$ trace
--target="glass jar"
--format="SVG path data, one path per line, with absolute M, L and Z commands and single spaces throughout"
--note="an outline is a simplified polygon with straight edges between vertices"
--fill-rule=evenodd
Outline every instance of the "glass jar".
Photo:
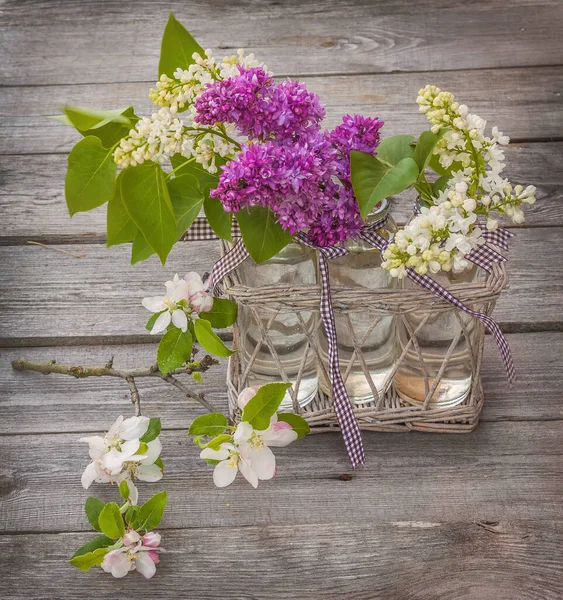
M 363 404 L 374 400 L 374 386 L 379 396 L 383 395 L 391 382 L 390 374 L 396 355 L 395 317 L 388 315 L 372 313 L 366 310 L 355 310 L 346 312 L 334 311 L 340 368 L 349 397 L 356 404 Z M 330 286 L 341 286 L 350 288 L 359 287 L 371 290 L 389 289 L 397 287 L 397 280 L 391 277 L 388 271 L 382 268 L 380 251 L 358 237 L 344 242 L 349 254 L 328 261 Z M 383 200 L 377 210 L 368 217 L 368 223 L 379 220 L 388 215 L 390 204 L 389 200 Z M 325 368 L 328 369 L 328 344 L 325 331 L 321 328 L 319 334 L 319 347 Z M 386 238 L 397 230 L 393 218 L 389 216 L 386 225 L 377 232 Z M 331 385 L 320 368 L 320 387 L 327 395 L 331 396 Z M 355 350 L 356 344 L 361 346 L 361 357 Z M 370 382 L 366 376 L 366 370 L 369 374 Z M 380 320 L 374 325 L 376 319 Z
M 272 311 L 241 305 L 239 309 L 238 323 L 240 338 L 241 363 L 243 373 L 251 360 L 252 362 L 245 382 L 245 386 L 257 386 L 284 380 L 267 340 L 263 341 L 258 350 L 256 350 L 262 338 L 262 329 L 266 330 L 271 344 L 287 378 L 297 392 L 297 401 L 302 408 L 313 400 L 318 390 L 318 381 L 316 359 L 313 349 L 308 348 L 308 340 L 299 316 L 311 338 L 314 337 L 318 315 L 317 311 L 300 311 L 298 316 L 296 312 L 284 308 L 276 314 L 277 308 Z M 257 265 L 250 256 L 236 269 L 241 284 L 253 288 L 283 285 L 316 285 L 316 264 L 314 251 L 299 244 L 292 242 L 269 260 Z M 279 408 L 290 411 L 293 407 L 293 401 L 288 391 Z M 301 376 L 298 386 L 296 381 L 301 370 Z
M 471 349 L 474 347 L 478 324 L 476 319 L 452 307 L 449 311 L 433 313 L 427 310 L 414 311 L 405 315 L 409 328 L 401 320 L 397 326 L 400 349 L 402 352 L 411 337 L 408 328 L 414 333 L 423 320 L 428 319 L 416 334 L 418 350 L 411 343 L 394 378 L 396 391 L 403 401 L 414 406 L 422 406 L 427 395 L 434 385 L 443 363 L 453 343 L 457 339 L 444 371 L 429 404 L 429 408 L 443 408 L 455 406 L 464 401 L 470 392 L 472 380 L 472 370 Z M 484 272 L 473 264 L 470 268 L 458 273 L 442 271 L 436 274 L 429 274 L 438 284 L 447 289 L 456 284 L 467 284 L 483 280 Z M 406 277 L 403 281 L 403 286 L 408 289 L 423 289 Z M 470 309 L 477 310 L 483 308 L 474 305 L 469 305 Z M 464 333 L 459 319 L 466 323 Z M 428 379 L 425 383 L 424 370 L 427 374 Z

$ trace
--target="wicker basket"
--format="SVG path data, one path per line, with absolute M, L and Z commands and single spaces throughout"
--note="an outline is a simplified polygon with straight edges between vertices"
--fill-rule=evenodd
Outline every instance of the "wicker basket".
M 472 431 L 477 425 L 484 398 L 480 375 L 482 362 L 484 341 L 484 327 L 480 322 L 423 289 L 372 290 L 341 288 L 332 286 L 332 302 L 335 313 L 356 310 L 363 310 L 375 320 L 382 315 L 394 315 L 408 325 L 405 316 L 408 312 L 424 310 L 435 312 L 454 311 L 464 333 L 470 320 L 475 320 L 476 331 L 470 336 L 465 336 L 469 346 L 472 371 L 472 387 L 467 397 L 462 403 L 452 407 L 436 408 L 429 404 L 447 362 L 448 354 L 432 386 L 428 374 L 423 366 L 427 395 L 423 406 L 414 406 L 404 403 L 391 385 L 386 394 L 369 403 L 353 407 L 361 429 L 375 431 L 402 431 L 415 430 L 431 432 L 460 433 Z M 308 331 L 300 315 L 301 311 L 319 310 L 320 286 L 272 286 L 252 289 L 242 285 L 235 270 L 224 282 L 225 291 L 237 304 L 247 306 L 261 330 L 263 343 L 267 343 L 268 330 L 263 324 L 263 317 L 289 311 L 296 314 L 308 339 L 306 350 L 315 354 L 320 369 L 324 369 L 317 342 L 317 336 Z M 448 289 L 464 304 L 478 305 L 481 312 L 490 315 L 500 293 L 508 284 L 505 263 L 495 263 L 485 282 L 455 285 Z M 301 409 L 294 400 L 294 411 L 300 414 L 310 423 L 312 433 L 339 430 L 331 398 L 319 390 L 313 402 Z M 227 380 L 230 413 L 235 420 L 239 418 L 236 401 L 238 394 L 246 385 L 244 373 L 251 365 L 243 363 L 243 352 L 238 352 L 230 358 Z M 410 327 L 410 340 L 393 365 L 393 374 L 397 371 L 411 343 L 421 359 L 415 332 Z M 235 324 L 233 349 L 240 349 L 240 331 Z M 356 356 L 361 356 L 362 348 L 355 345 Z M 231 246 L 223 243 L 224 254 Z M 364 367 L 365 378 L 372 380 Z M 323 327 L 320 317 L 317 327 Z M 279 363 L 279 358 L 274 353 L 273 358 Z M 299 386 L 299 374 L 295 385 Z M 452 343 L 450 353 L 455 349 Z

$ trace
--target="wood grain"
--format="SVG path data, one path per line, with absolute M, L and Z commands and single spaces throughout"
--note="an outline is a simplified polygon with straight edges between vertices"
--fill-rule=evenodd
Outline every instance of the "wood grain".
M 153 344 L 113 346 L 84 346 L 57 348 L 20 348 L 0 350 L 0 434 L 90 432 L 101 431 L 108 426 L 108 415 L 131 412 L 127 385 L 121 381 L 104 378 L 73 379 L 63 376 L 16 372 L 9 368 L 9 363 L 15 359 L 25 358 L 29 360 L 46 362 L 54 359 L 76 365 L 104 364 L 113 355 L 117 366 L 132 367 L 151 364 L 155 358 L 157 347 Z M 493 341 L 487 337 L 483 382 L 486 399 L 481 421 L 530 420 L 552 420 L 563 419 L 563 404 L 560 399 L 563 386 L 563 365 L 559 358 L 563 353 L 563 333 L 508 334 L 507 338 L 513 353 L 518 375 L 518 384 L 507 386 L 505 371 Z M 144 413 L 161 416 L 167 428 L 185 428 L 202 410 L 199 405 L 185 400 L 177 391 L 159 381 L 138 379 Z M 223 412 L 227 410 L 225 385 L 226 361 L 205 373 L 203 385 L 194 387 L 205 391 L 207 399 Z
M 514 68 L 499 70 L 458 71 L 312 77 L 306 79 L 307 88 L 318 93 L 327 110 L 326 127 L 332 127 L 338 124 L 343 114 L 354 113 L 381 117 L 386 123 L 382 135 L 409 134 L 417 135 L 429 126 L 427 121 L 418 113 L 416 99 L 418 90 L 429 82 L 452 92 L 474 112 L 489 120 L 514 139 L 561 138 L 563 119 L 563 69 L 554 67 L 532 69 Z M 131 83 L 43 86 L 26 88 L 23 97 L 21 87 L 5 87 L 0 102 L 0 122 L 3 132 L 3 138 L 0 143 L 0 154 L 67 153 L 80 136 L 73 130 L 45 116 L 61 113 L 61 107 L 66 104 L 106 109 L 134 105 L 140 115 L 150 114 L 154 108 L 148 99 L 148 91 L 155 83 L 145 78 L 141 83 Z
M 433 4 L 427 0 L 419 6 L 407 2 L 359 3 L 331 1 L 321 6 L 319 1 L 287 4 L 280 2 L 214 2 L 212 13 L 204 2 L 183 3 L 179 0 L 156 5 L 152 2 L 121 3 L 101 2 L 94 3 L 60 0 L 39 2 L 4 1 L 3 16 L 5 30 L 0 75 L 5 83 L 21 85 L 131 81 L 144 81 L 157 71 L 161 35 L 170 9 L 187 26 L 204 48 L 212 47 L 220 57 L 242 47 L 254 53 L 278 75 L 412 71 L 430 71 L 562 64 L 563 42 L 559 33 L 563 25 L 563 16 L 558 6 L 518 3 L 509 4 L 478 2 L 477 7 L 459 2 Z
M 33 240 L 50 244 L 71 243 L 105 242 L 106 220 L 106 208 L 102 207 L 87 213 L 79 213 L 69 218 L 64 195 L 64 180 L 66 171 L 67 159 L 65 155 L 17 155 L 13 156 L 0 156 L 0 171 L 3 175 L 3 184 L 0 188 L 0 213 L 3 218 L 3 226 L 0 232 L 0 245 L 18 244 Z M 515 184 L 536 184 L 538 203 L 527 212 L 526 226 L 563 226 L 563 196 L 558 180 L 558 171 L 563 143 L 525 143 L 510 145 L 506 151 L 506 176 Z M 409 191 L 394 201 L 393 216 L 397 222 L 404 223 L 411 213 L 415 195 Z
M 4 282 L 0 297 L 0 310 L 4 318 L 0 325 L 0 345 L 46 345 L 63 344 L 148 342 L 151 336 L 143 329 L 149 314 L 141 305 L 142 297 L 158 294 L 163 289 L 163 283 L 175 273 L 183 273 L 194 270 L 202 273 L 210 269 L 219 255 L 218 243 L 214 242 L 194 242 L 176 245 L 164 268 L 155 257 L 131 267 L 129 263 L 130 247 L 126 245 L 108 249 L 96 244 L 59 246 L 83 258 L 78 258 L 55 251 L 55 247 L 19 246 L 0 247 L 0 279 Z M 555 228 L 519 229 L 511 244 L 509 268 L 511 287 L 500 298 L 494 316 L 506 331 L 517 332 L 532 330 L 562 329 L 563 320 L 560 306 L 563 290 L 562 261 L 554 261 L 549 271 L 545 270 L 546 256 L 560 256 L 563 249 L 563 229 Z
M 433 435 L 426 433 L 365 433 L 367 465 L 352 472 L 340 435 L 336 434 L 310 436 L 276 452 L 278 471 L 275 481 L 261 483 L 256 491 L 241 477 L 229 488 L 217 489 L 212 482 L 212 468 L 199 458 L 199 452 L 183 430 L 165 431 L 162 435 L 165 481 L 142 485 L 141 498 L 164 488 L 169 493 L 170 507 L 164 527 L 193 527 L 269 525 L 320 523 L 363 523 L 373 521 L 451 521 L 535 519 L 542 520 L 562 519 L 563 451 L 560 442 L 563 431 L 563 421 L 484 423 L 470 435 Z M 2 498 L 0 521 L 3 532 L 76 531 L 89 529 L 81 508 L 88 495 L 98 495 L 107 502 L 115 497 L 116 489 L 106 484 L 96 484 L 84 491 L 80 484 L 80 475 L 89 461 L 86 444 L 78 442 L 82 434 L 45 434 L 40 436 L 14 435 L 0 437 L 0 466 Z M 108 424 L 120 413 L 107 414 Z
M 518 598 L 534 600 L 559 600 L 563 594 L 563 567 L 559 558 L 563 542 L 563 523 L 526 521 L 489 523 L 451 523 L 407 521 L 350 525 L 298 525 L 177 530 L 163 531 L 163 544 L 167 550 L 161 557 L 156 576 L 148 582 L 134 572 L 123 583 L 94 568 L 87 576 L 65 563 L 71 551 L 89 539 L 87 534 L 31 535 L 1 536 L 3 598 L 70 598 L 85 597 L 90 588 L 97 599 L 113 600 L 117 597 L 128 600 L 144 597 L 163 599 L 178 597 L 195 600 L 212 600 L 225 597 L 240 600 L 326 599 L 331 600 L 514 600 Z

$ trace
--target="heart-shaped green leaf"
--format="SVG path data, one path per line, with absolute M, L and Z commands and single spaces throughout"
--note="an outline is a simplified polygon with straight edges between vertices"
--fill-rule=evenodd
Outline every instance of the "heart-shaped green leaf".
M 121 184 L 124 171 L 121 171 L 116 180 L 114 193 L 108 204 L 107 215 L 107 239 L 106 243 L 108 247 L 133 241 L 139 231 L 126 209 L 122 199 L 121 190 Z
M 387 197 L 400 193 L 417 179 L 419 172 L 418 166 L 412 158 L 405 158 L 401 160 L 393 167 L 383 163 L 376 158 L 367 153 L 351 151 L 351 176 L 354 192 L 359 204 L 361 214 L 365 218 L 376 205 Z
M 261 263 L 273 257 L 292 241 L 292 236 L 287 232 L 277 223 L 275 214 L 268 208 L 259 206 L 255 206 L 250 208 L 241 210 L 236 214 L 236 218 L 239 225 L 242 237 L 248 251 L 256 263 Z
M 414 137 L 409 135 L 398 135 L 386 138 L 379 143 L 376 150 L 376 155 L 379 160 L 391 166 L 395 166 L 404 158 L 412 158 L 414 154 L 414 149 L 411 143 L 414 141 Z
M 189 229 L 199 214 L 203 204 L 203 196 L 200 190 L 197 179 L 188 172 L 167 180 L 167 186 L 177 223 L 177 234 L 179 238 Z
M 212 187 L 210 184 L 204 187 L 204 209 L 205 215 L 209 224 L 213 230 L 219 237 L 228 241 L 232 241 L 232 221 L 233 213 L 225 211 L 221 202 L 218 198 L 214 198 L 210 197 L 209 192 Z
M 174 72 L 179 68 L 186 69 L 194 62 L 192 56 L 195 51 L 202 56 L 206 56 L 202 48 L 180 22 L 179 22 L 171 12 L 163 34 L 159 64 L 159 75 L 165 74 L 172 78 Z

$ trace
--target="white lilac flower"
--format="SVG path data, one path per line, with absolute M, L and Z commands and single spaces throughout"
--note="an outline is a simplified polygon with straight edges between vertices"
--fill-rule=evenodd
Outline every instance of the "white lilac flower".
M 182 280 L 176 273 L 172 281 L 165 282 L 166 292 L 165 296 L 145 297 L 142 301 L 143 306 L 152 313 L 161 313 L 155 321 L 150 333 L 157 334 L 166 330 L 170 324 L 185 332 L 188 327 L 188 320 L 197 317 L 197 313 L 210 311 L 213 306 L 213 297 L 209 295 L 199 274 L 190 271 Z
M 121 540 L 122 546 L 107 553 L 104 558 L 101 567 L 105 572 L 110 573 L 116 578 L 121 578 L 127 575 L 130 571 L 136 570 L 149 580 L 156 572 L 156 565 L 160 562 L 158 554 L 156 550 L 160 544 L 161 538 L 160 534 L 153 532 L 148 532 L 142 537 L 137 531 L 129 529 Z

